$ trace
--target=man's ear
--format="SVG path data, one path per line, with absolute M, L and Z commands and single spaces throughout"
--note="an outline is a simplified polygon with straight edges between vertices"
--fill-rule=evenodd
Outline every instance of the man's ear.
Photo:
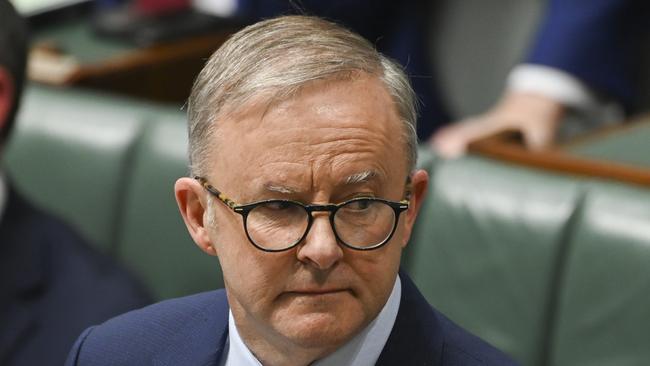
M 184 177 L 177 180 L 174 187 L 176 200 L 181 214 L 187 228 L 195 243 L 206 253 L 213 256 L 217 255 L 216 250 L 212 244 L 205 219 L 208 207 L 208 203 L 204 189 L 199 182 L 192 178 Z
M 8 117 L 11 111 L 15 96 L 15 87 L 13 79 L 9 72 L 4 67 L 0 66 L 0 131 L 5 127 Z
M 419 169 L 413 172 L 411 176 L 411 191 L 409 208 L 405 213 L 405 225 L 406 233 L 404 246 L 408 242 L 411 232 L 419 211 L 425 198 L 428 187 L 429 181 L 428 173 L 424 170 Z

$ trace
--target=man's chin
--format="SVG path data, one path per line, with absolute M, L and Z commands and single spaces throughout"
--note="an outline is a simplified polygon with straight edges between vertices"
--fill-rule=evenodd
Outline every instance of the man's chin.
M 304 308 L 300 309 L 287 309 L 286 317 L 281 315 L 275 325 L 276 330 L 293 343 L 302 347 L 309 348 L 329 348 L 336 349 L 356 335 L 366 324 L 363 314 L 360 310 L 355 308 L 350 309 L 346 312 L 344 308 L 336 306 L 328 311 L 308 311 Z M 335 311 L 340 308 L 343 311 Z
M 305 348 L 337 349 L 351 339 L 360 331 L 359 327 L 342 326 L 342 324 L 337 324 L 337 320 L 332 318 L 321 318 L 320 319 L 312 320 L 301 325 L 297 324 L 285 330 L 287 336 L 295 344 Z

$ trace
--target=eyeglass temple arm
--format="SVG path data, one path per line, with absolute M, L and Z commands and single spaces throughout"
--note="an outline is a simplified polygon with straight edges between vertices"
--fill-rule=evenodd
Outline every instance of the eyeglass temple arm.
M 211 194 L 218 198 L 222 202 L 230 208 L 234 210 L 240 205 L 230 199 L 224 194 L 220 191 L 207 182 L 205 178 L 198 176 L 193 177 Z
M 404 192 L 404 199 L 401 200 L 400 203 L 410 204 L 410 201 L 412 193 L 412 184 L 411 175 L 409 174 L 406 179 L 406 182 Z

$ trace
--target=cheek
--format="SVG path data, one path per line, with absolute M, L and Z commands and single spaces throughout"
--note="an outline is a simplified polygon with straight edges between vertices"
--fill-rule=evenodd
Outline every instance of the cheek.
M 392 290 L 399 267 L 401 255 L 401 247 L 393 239 L 389 244 L 375 252 L 372 251 L 356 258 L 350 262 L 351 266 L 362 281 L 362 285 L 359 290 L 359 296 L 365 304 L 365 307 L 372 312 L 378 312 L 384 304 Z
M 411 231 L 412 226 L 408 223 L 407 211 L 405 211 L 400 214 L 399 221 L 394 234 L 391 240 L 391 245 L 399 247 L 403 250 L 408 243 Z
M 285 282 L 286 273 L 291 267 L 283 253 L 265 253 L 255 248 L 247 239 L 242 226 L 227 227 L 225 223 L 216 230 L 214 242 L 223 274 L 225 285 L 230 295 L 234 296 L 235 300 L 247 309 L 258 309 L 264 313 L 264 307 L 277 296 Z

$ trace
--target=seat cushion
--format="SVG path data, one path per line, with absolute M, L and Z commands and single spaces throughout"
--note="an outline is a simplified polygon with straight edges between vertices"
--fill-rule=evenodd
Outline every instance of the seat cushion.
M 650 190 L 613 184 L 597 184 L 590 190 L 567 257 L 559 300 L 549 364 L 560 366 L 599 366 L 612 365 L 623 366 L 646 365 L 650 359 L 650 251 Z
M 419 160 L 432 162 L 428 196 L 418 218 L 410 244 L 406 249 L 403 264 L 430 303 L 461 325 L 512 356 L 521 363 L 527 365 L 540 365 L 547 331 L 549 297 L 554 290 L 553 276 L 562 247 L 566 244 L 567 225 L 581 194 L 577 183 L 563 177 L 551 175 L 471 157 L 450 161 L 444 161 L 427 158 L 425 153 Z
M 187 160 L 187 135 L 184 115 L 177 114 L 166 118 L 161 118 L 149 126 L 135 156 L 131 179 L 127 189 L 123 216 L 121 222 L 121 234 L 118 253 L 122 260 L 141 277 L 156 299 L 170 298 L 223 287 L 223 282 L 217 258 L 206 255 L 195 245 L 185 227 L 174 197 L 174 184 L 177 178 L 188 175 Z
M 109 250 L 115 239 L 119 206 L 122 200 L 123 183 L 130 164 L 131 154 L 144 125 L 143 113 L 139 113 L 126 102 L 116 103 L 117 98 L 108 98 L 102 94 L 68 90 L 61 90 L 31 86 L 27 89 L 19 116 L 6 152 L 5 161 L 11 176 L 20 191 L 39 206 L 63 218 L 76 228 L 92 243 L 104 250 Z

